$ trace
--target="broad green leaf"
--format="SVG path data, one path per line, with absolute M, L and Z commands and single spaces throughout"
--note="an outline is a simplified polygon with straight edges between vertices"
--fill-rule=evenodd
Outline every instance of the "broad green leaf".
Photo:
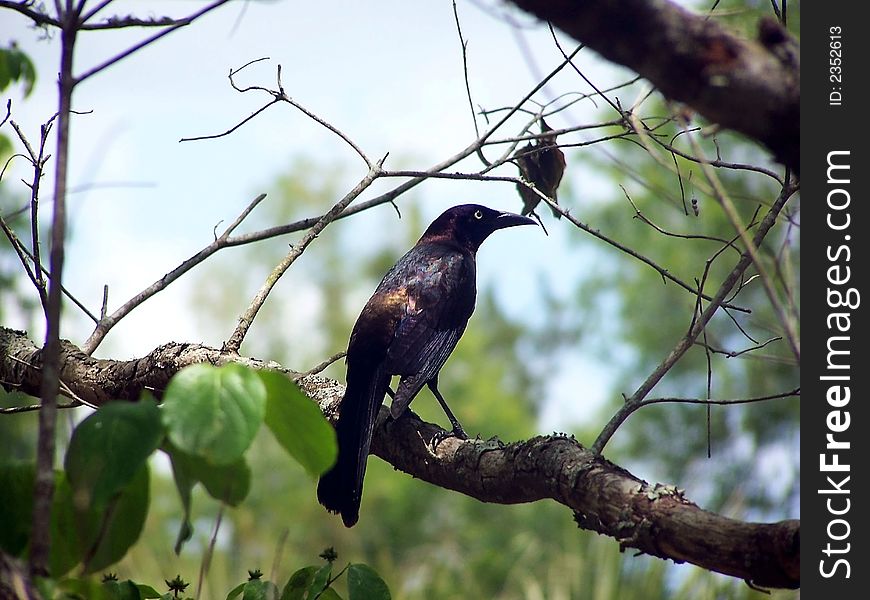
M 347 573 L 347 579 L 349 600 L 390 600 L 391 596 L 390 592 L 386 584 L 376 571 L 367 565 L 360 563 L 350 564 Z
M 281 445 L 294 458 L 314 477 L 321 475 L 333 465 L 337 457 L 337 444 L 335 431 L 322 414 L 317 404 L 300 391 L 296 385 L 280 373 L 273 371 L 260 371 L 259 375 L 267 388 L 267 398 L 265 422 Z
M 243 592 L 247 583 L 245 582 L 240 584 L 233 588 L 227 596 L 226 600 L 233 600 L 241 595 Z
M 145 584 L 135 584 L 139 590 L 141 598 L 148 600 L 149 599 L 153 599 L 160 598 L 161 594 L 157 590 L 150 586 Z
M 331 586 L 322 592 L 317 598 L 317 600 L 342 600 L 342 598 Z
M 123 581 L 105 581 L 102 585 L 108 600 L 142 600 L 142 598 L 139 587 L 129 580 Z
M 321 567 L 315 572 L 309 585 L 306 598 L 315 598 L 327 588 L 332 571 L 332 563 L 327 563 Z
M 123 402 L 109 402 L 82 421 L 74 430 L 65 459 L 65 469 L 72 488 L 75 507 L 82 510 L 92 506 L 105 506 L 112 496 L 129 483 L 149 457 L 158 447 L 164 433 L 160 418 L 160 411 L 154 402 L 146 398 L 137 403 Z
M 270 600 L 277 597 L 277 588 L 272 582 L 259 579 L 247 581 L 243 587 L 243 591 L 242 600 Z
M 293 574 L 285 585 L 280 596 L 280 600 L 304 600 L 306 592 L 313 579 L 314 576 L 318 569 L 316 566 L 309 566 L 298 570 Z
M 14 462 L 0 463 L 0 504 L 3 524 L 0 528 L 0 547 L 9 554 L 15 556 L 20 556 L 25 549 L 29 541 L 32 513 L 33 491 L 35 472 L 35 467 L 33 463 Z
M 265 415 L 266 393 L 265 386 L 254 370 L 237 364 L 230 364 L 220 367 L 204 364 L 197 364 L 184 369 L 173 377 L 166 389 L 162 409 L 163 422 L 167 429 L 169 438 L 176 447 L 192 455 L 201 457 L 214 464 L 229 464 L 237 462 L 251 443 Z
M 182 504 L 184 514 L 174 548 L 175 552 L 179 554 L 183 545 L 189 540 L 193 533 L 191 518 L 192 489 L 198 483 L 202 483 L 209 495 L 232 506 L 238 506 L 249 493 L 251 481 L 251 472 L 244 458 L 230 465 L 212 465 L 201 458 L 190 455 L 175 447 L 167 441 L 163 448 L 169 457 L 172 465 L 174 479 Z
M 103 583 L 92 577 L 75 577 L 62 580 L 57 583 L 57 590 L 59 593 L 48 598 L 85 598 L 89 600 L 113 600 L 117 596 L 112 596 L 111 593 Z
M 100 571 L 120 560 L 138 539 L 143 528 L 149 502 L 149 474 L 147 464 L 143 464 L 128 485 L 104 507 L 94 505 L 78 511 L 73 505 L 73 491 L 63 473 L 56 473 L 56 486 L 52 511 L 52 543 L 50 557 L 50 569 L 53 576 L 58 577 L 66 573 L 79 563 L 84 563 L 85 572 Z
M 114 502 L 114 506 L 101 514 L 96 514 L 92 519 L 94 526 L 88 539 L 87 551 L 90 552 L 94 543 L 98 542 L 94 556 L 86 563 L 86 572 L 98 572 L 112 565 L 122 559 L 133 544 L 138 540 L 144 526 L 150 500 L 149 479 L 149 472 L 147 464 L 141 467 L 139 472 Z M 108 514 L 104 533 L 99 535 Z
M 29 57 L 24 53 L 13 43 L 7 48 L 0 48 L 0 92 L 12 83 L 21 80 L 24 84 L 24 95 L 28 96 L 31 92 L 35 83 L 36 77 L 35 67 Z
M 191 455 L 167 443 L 165 448 L 171 459 L 174 472 L 181 476 L 175 478 L 178 486 L 180 481 L 187 487 L 192 487 L 196 482 L 201 482 L 210 496 L 231 506 L 238 506 L 245 498 L 250 490 L 251 478 L 251 471 L 243 457 L 232 464 L 214 465 L 199 457 Z M 186 502 L 189 506 L 189 490 Z

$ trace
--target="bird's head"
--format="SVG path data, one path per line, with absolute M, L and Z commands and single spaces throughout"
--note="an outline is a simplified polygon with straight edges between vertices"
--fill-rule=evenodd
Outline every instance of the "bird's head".
M 435 219 L 420 239 L 420 242 L 453 241 L 475 253 L 486 238 L 496 230 L 519 225 L 534 225 L 538 223 L 531 218 L 508 212 L 501 212 L 476 204 L 466 204 L 452 207 Z

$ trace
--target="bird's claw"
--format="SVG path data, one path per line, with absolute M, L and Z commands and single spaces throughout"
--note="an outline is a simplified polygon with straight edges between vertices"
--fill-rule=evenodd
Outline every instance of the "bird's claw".
M 433 435 L 430 444 L 432 451 L 436 451 L 441 442 L 449 438 L 454 437 L 460 440 L 467 440 L 468 436 L 464 430 L 461 427 L 457 426 L 450 431 L 442 430 Z

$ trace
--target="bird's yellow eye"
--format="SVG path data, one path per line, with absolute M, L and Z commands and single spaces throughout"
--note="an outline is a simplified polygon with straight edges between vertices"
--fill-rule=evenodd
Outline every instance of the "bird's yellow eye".
M 478 210 L 474 212 L 474 218 L 479 220 L 483 218 L 483 214 L 482 211 Z

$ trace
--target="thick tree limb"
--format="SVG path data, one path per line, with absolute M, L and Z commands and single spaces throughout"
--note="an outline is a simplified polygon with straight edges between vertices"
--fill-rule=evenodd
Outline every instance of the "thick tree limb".
M 772 19 L 761 20 L 758 41 L 742 39 L 727 31 L 715 20 L 694 14 L 667 0 L 512 0 L 517 6 L 552 24 L 609 60 L 630 68 L 650 81 L 667 97 L 687 104 L 711 121 L 754 138 L 769 148 L 780 162 L 800 173 L 800 77 L 798 44 Z
M 471 496 L 485 502 L 510 504 L 552 499 L 571 509 L 579 526 L 617 539 L 622 549 L 631 548 L 659 557 L 685 562 L 752 582 L 757 586 L 793 588 L 799 587 L 799 520 L 788 520 L 770 524 L 742 522 L 706 511 L 687 500 L 679 489 L 658 484 L 650 485 L 565 436 L 541 436 L 507 445 L 499 441 L 445 439 L 433 453 L 429 441 L 442 429 L 413 415 L 390 422 L 383 408 L 374 437 L 372 452 L 393 466 L 427 482 Z M 127 361 L 95 359 L 68 342 L 62 343 L 60 379 L 81 399 L 99 405 L 111 399 L 137 400 L 143 389 L 151 389 L 159 396 L 173 374 L 186 365 L 201 362 L 219 363 L 242 362 L 258 368 L 281 366 L 195 344 L 170 343 L 157 348 L 143 358 Z M 41 380 L 40 349 L 22 332 L 0 327 L 0 383 L 7 389 L 36 394 Z M 297 379 L 302 389 L 316 401 L 328 417 L 333 418 L 344 389 L 338 382 L 316 375 L 303 376 L 287 369 L 280 369 Z

